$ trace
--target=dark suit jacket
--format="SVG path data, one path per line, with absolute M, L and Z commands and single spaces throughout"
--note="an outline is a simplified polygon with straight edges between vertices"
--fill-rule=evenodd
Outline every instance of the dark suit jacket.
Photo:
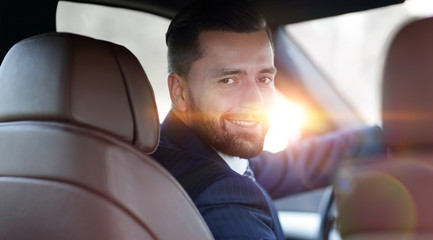
M 161 126 L 161 137 L 159 146 L 153 156 L 160 163 L 179 181 L 196 205 L 216 239 L 284 239 L 277 213 L 270 196 L 276 198 L 330 184 L 332 178 L 339 164 L 347 157 L 356 155 L 366 151 L 373 152 L 380 150 L 377 144 L 377 129 L 369 129 L 362 131 L 333 133 L 317 138 L 310 139 L 276 154 L 265 152 L 250 160 L 250 164 L 256 176 L 256 182 L 233 171 L 219 155 L 210 147 L 201 141 L 183 122 L 170 112 Z M 366 147 L 362 142 L 371 142 L 371 148 Z

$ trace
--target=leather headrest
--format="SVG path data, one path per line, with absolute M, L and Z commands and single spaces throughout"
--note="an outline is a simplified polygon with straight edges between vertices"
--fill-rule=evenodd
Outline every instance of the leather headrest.
M 412 22 L 404 26 L 398 33 L 393 40 L 388 52 L 384 70 L 382 92 L 383 97 L 382 106 L 382 113 L 384 137 L 385 145 L 392 149 L 408 151 L 422 148 L 424 149 L 433 147 L 433 17 Z
M 157 146 L 159 139 L 159 121 L 153 91 L 145 73 L 136 57 L 124 47 L 115 44 L 78 35 L 63 33 L 49 33 L 26 39 L 18 43 L 9 51 L 0 68 L 0 121 L 21 121 L 34 120 L 67 122 L 99 129 L 111 134 L 120 139 L 129 142 L 147 153 L 153 152 Z

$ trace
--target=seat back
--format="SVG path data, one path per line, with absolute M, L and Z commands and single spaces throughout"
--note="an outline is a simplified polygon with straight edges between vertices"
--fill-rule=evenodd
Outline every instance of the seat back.
M 382 110 L 384 145 L 388 147 L 389 155 L 386 159 L 377 159 L 367 164 L 360 164 L 344 168 L 336 184 L 340 231 L 344 239 L 433 239 L 433 193 L 430 189 L 433 179 L 433 109 L 432 105 L 433 99 L 433 17 L 412 22 L 404 26 L 395 37 L 390 46 L 384 68 L 382 94 Z
M 159 139 L 159 124 L 153 92 L 144 71 L 135 56 L 125 48 L 115 44 L 72 34 L 60 33 L 51 33 L 33 37 L 19 42 L 9 51 L 0 68 L 0 239 L 212 239 L 211 233 L 192 202 L 177 182 L 163 168 L 147 155 L 156 149 Z

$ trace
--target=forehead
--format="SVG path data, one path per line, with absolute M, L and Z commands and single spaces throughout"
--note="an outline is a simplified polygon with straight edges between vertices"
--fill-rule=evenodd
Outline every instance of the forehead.
M 227 53 L 245 50 L 252 52 L 257 51 L 265 51 L 272 50 L 272 46 L 268 36 L 266 32 L 264 31 L 249 33 L 242 33 L 223 31 L 204 31 L 199 34 L 199 41 L 200 45 L 203 55 L 210 54 L 208 53 L 223 51 Z
M 249 33 L 241 33 L 221 31 L 204 31 L 199 35 L 199 39 L 201 52 L 201 58 L 194 63 L 197 65 L 202 65 L 201 68 L 224 68 L 229 67 L 240 68 L 251 67 L 253 66 L 267 68 L 272 67 L 274 62 L 274 55 L 272 45 L 266 32 L 264 31 Z

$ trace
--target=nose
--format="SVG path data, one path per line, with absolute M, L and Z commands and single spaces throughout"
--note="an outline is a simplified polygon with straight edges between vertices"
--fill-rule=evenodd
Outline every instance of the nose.
M 240 96 L 240 104 L 242 108 L 250 110 L 258 110 L 262 108 L 263 108 L 264 104 L 262 93 L 261 93 L 259 88 L 255 82 L 256 81 L 250 81 L 247 83 L 245 83 Z

